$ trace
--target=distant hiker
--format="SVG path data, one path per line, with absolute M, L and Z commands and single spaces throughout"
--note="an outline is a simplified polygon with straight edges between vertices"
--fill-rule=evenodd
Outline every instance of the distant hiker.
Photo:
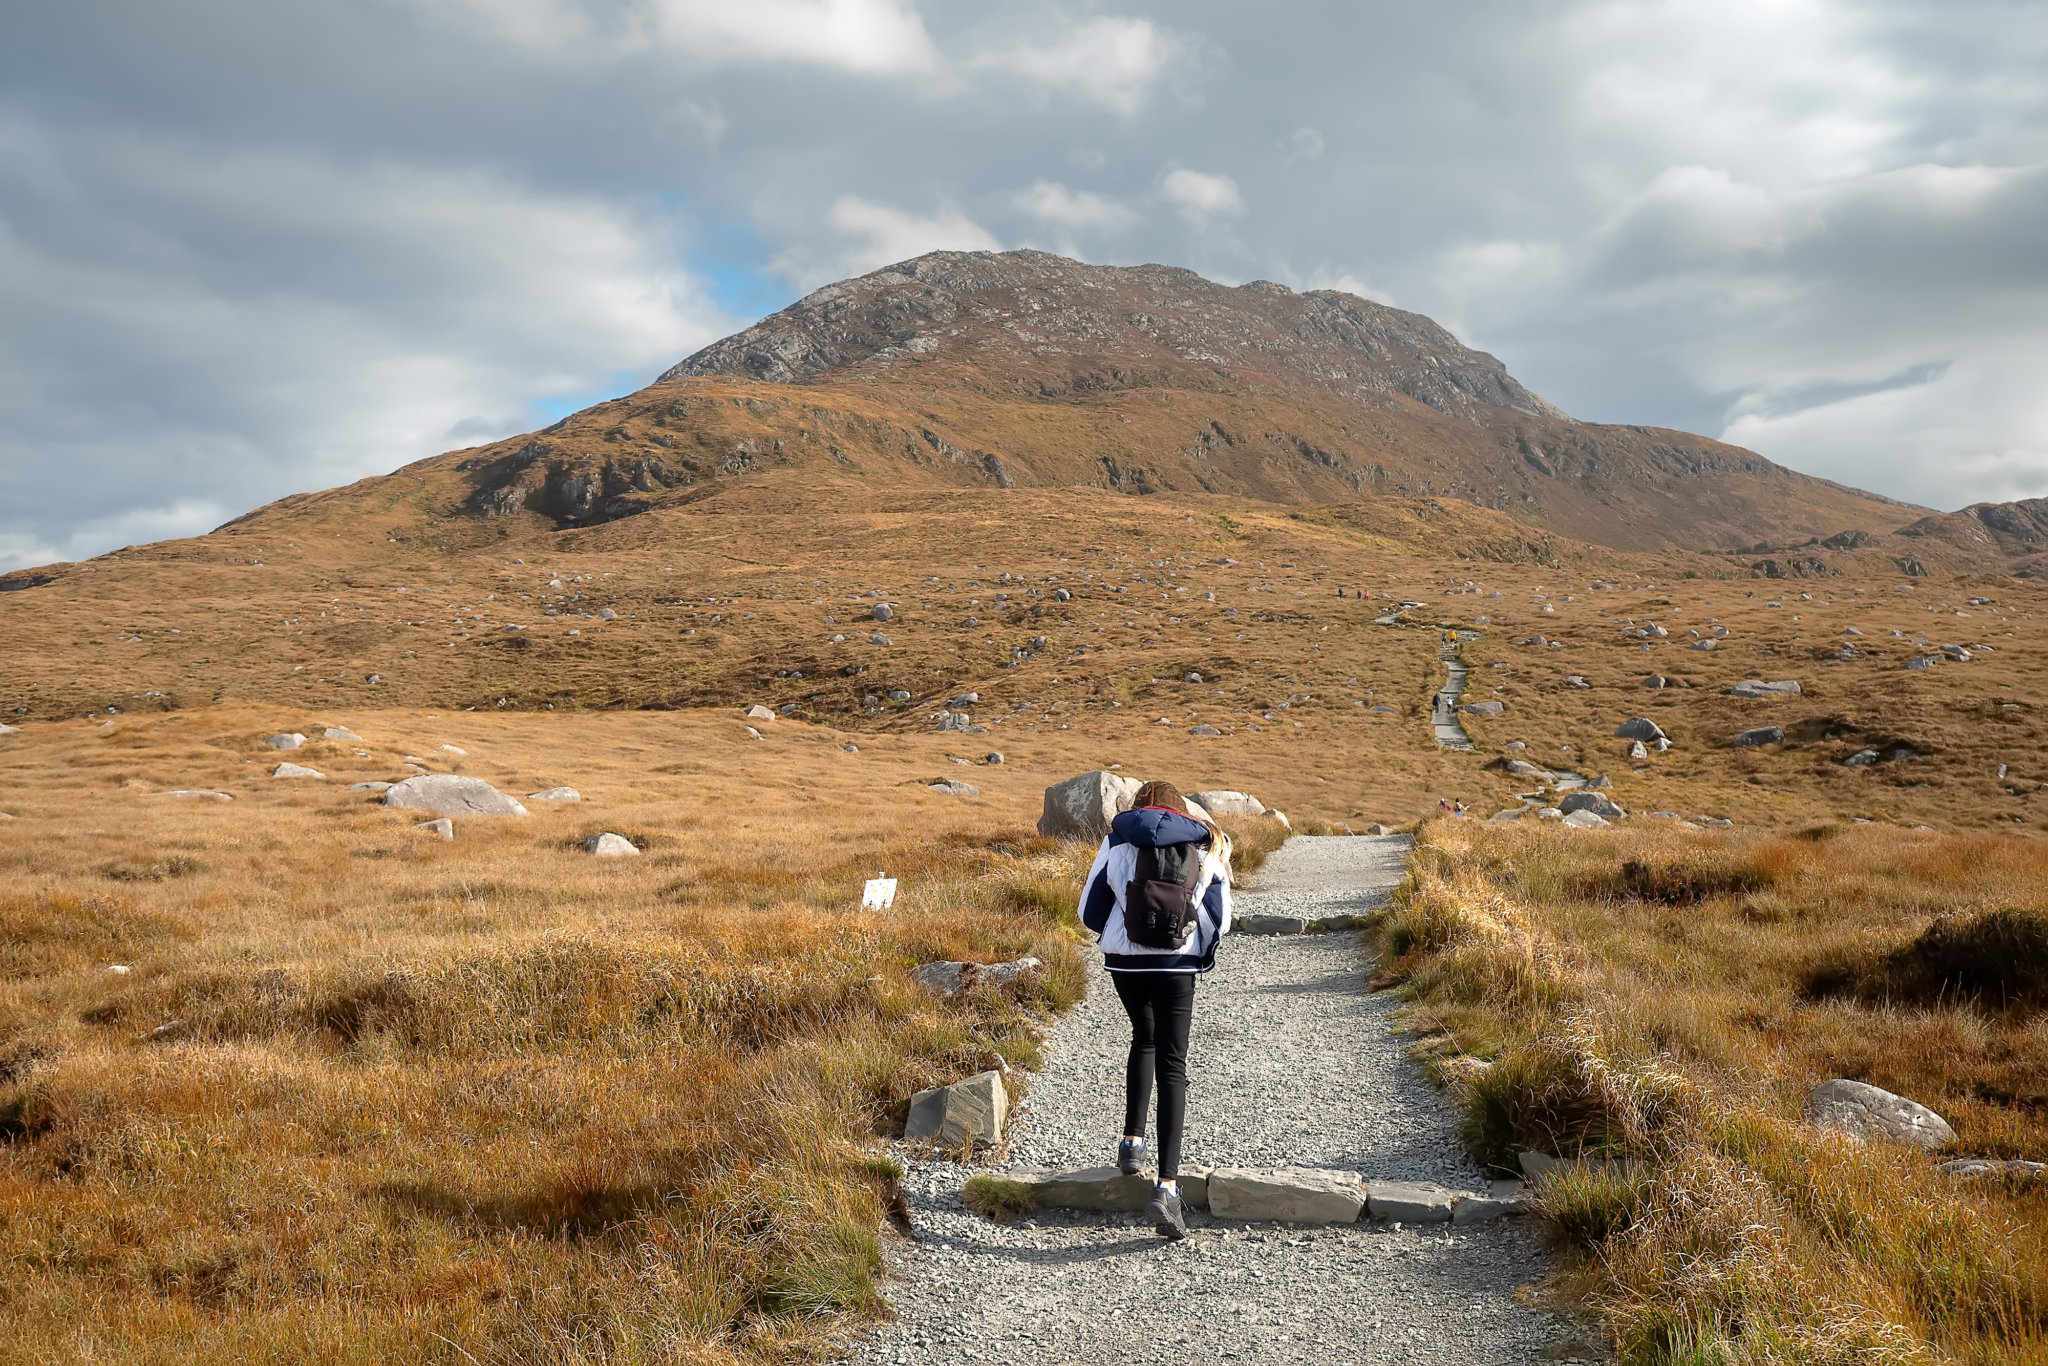
M 1124 1174 L 1137 1174 L 1143 1162 L 1146 1116 L 1157 1075 L 1158 1178 L 1145 1212 L 1160 1234 L 1175 1241 L 1187 1235 L 1178 1180 L 1187 1090 L 1187 1052 L 1197 976 L 1213 969 L 1218 940 L 1232 928 L 1227 838 L 1213 826 L 1189 817 L 1182 795 L 1170 782 L 1146 782 L 1135 795 L 1133 808 L 1116 816 L 1084 884 L 1081 899 L 1082 922 L 1098 935 L 1106 967 L 1132 1027 L 1126 1076 L 1124 1128 L 1116 1165 Z
M 1449 799 L 1444 799 L 1440 798 L 1439 805 L 1441 814 L 1448 815 L 1452 814 L 1452 809 Z
M 1466 815 L 1466 808 L 1461 799 L 1453 803 L 1453 814 L 1458 818 L 1463 819 Z

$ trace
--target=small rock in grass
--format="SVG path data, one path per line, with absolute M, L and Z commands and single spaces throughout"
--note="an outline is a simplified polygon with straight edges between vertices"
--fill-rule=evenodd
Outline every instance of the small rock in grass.
M 351 791 L 365 791 L 384 792 L 389 790 L 394 784 L 384 781 L 369 781 L 353 784 L 347 789 Z
M 742 715 L 747 719 L 753 721 L 771 721 L 775 719 L 775 713 L 770 709 L 757 703 L 748 707 Z
M 267 737 L 263 743 L 272 748 L 282 750 L 295 750 L 302 747 L 306 742 L 306 738 L 303 734 L 293 733 L 283 733 Z
M 2009 1178 L 2048 1179 L 2048 1163 L 2018 1159 L 1963 1158 L 1943 1163 L 1938 1169 L 1943 1174 L 1961 1178 Z
M 1610 822 L 1591 811 L 1580 810 L 1562 814 L 1562 824 L 1577 829 L 1597 828 L 1607 826 Z
M 1468 714 L 1484 716 L 1499 716 L 1504 714 L 1505 703 L 1496 699 L 1466 704 L 1460 709 Z
M 917 1092 L 911 1099 L 904 1137 L 909 1141 L 934 1140 L 951 1148 L 971 1142 L 997 1143 L 1001 1140 L 1008 1107 L 1008 1095 L 999 1073 L 991 1069 L 955 1084 Z
M 1857 767 L 1871 766 L 1877 764 L 1880 760 L 1879 750 L 1873 749 L 1863 749 L 1848 756 L 1841 761 L 1844 766 Z
M 551 802 L 574 803 L 582 800 L 579 792 L 572 787 L 558 786 L 529 794 L 528 800 Z
M 337 741 L 362 742 L 364 738 L 346 727 L 326 727 L 323 732 L 324 738 Z
M 1596 792 L 1582 790 L 1568 794 L 1558 802 L 1558 808 L 1567 816 L 1582 812 L 1588 812 L 1605 822 L 1624 818 L 1627 813 L 1610 799 Z
M 1251 794 L 1233 790 L 1206 790 L 1188 795 L 1210 813 L 1237 816 L 1262 816 L 1269 810 L 1261 801 Z
M 1002 765 L 1005 761 L 1004 755 L 1000 752 L 990 752 L 985 757 L 985 763 L 992 765 Z
M 468 751 L 456 745 L 443 743 L 439 747 L 440 750 L 462 757 L 467 757 Z
M 1801 696 L 1801 685 L 1795 680 L 1766 681 L 1751 679 L 1734 684 L 1729 690 L 1730 694 L 1739 697 L 1753 699 L 1766 699 L 1787 696 Z
M 180 789 L 157 792 L 149 795 L 154 797 L 187 798 L 227 802 L 235 799 L 229 794 L 214 791 Z
M 271 776 L 278 778 L 305 778 L 324 779 L 325 775 L 319 770 L 306 766 L 285 762 L 277 765 L 272 771 Z
M 1945 1119 L 1930 1108 L 1867 1083 L 1846 1079 L 1834 1079 L 1817 1086 L 1809 1095 L 1805 1111 L 1808 1122 L 1859 1140 L 1879 1139 L 1905 1143 L 1928 1150 L 1939 1149 L 1955 1139 L 1954 1131 Z
M 1628 752 L 1628 757 L 1633 760 L 1646 760 L 1649 756 L 1649 750 L 1641 740 L 1632 740 Z
M 443 817 L 417 824 L 415 829 L 432 834 L 437 835 L 444 840 L 452 840 L 454 836 L 453 822 L 449 818 Z
M 639 855 L 642 851 L 623 836 L 610 832 L 603 832 L 587 837 L 581 845 L 585 853 L 598 857 L 630 857 Z
M 1665 738 L 1665 733 L 1657 723 L 1645 717 L 1633 717 L 1624 721 L 1614 732 L 1614 737 L 1652 743 Z
M 930 790 L 942 794 L 969 797 L 979 797 L 979 789 L 970 784 L 951 779 L 944 779 L 927 785 Z
M 1389 828 L 1383 824 L 1376 823 L 1368 826 L 1365 833 L 1371 836 L 1384 836 L 1390 833 Z
M 1755 747 L 1782 743 L 1785 737 L 1782 727 L 1770 726 L 1753 728 L 1740 733 L 1731 742 L 1731 747 Z

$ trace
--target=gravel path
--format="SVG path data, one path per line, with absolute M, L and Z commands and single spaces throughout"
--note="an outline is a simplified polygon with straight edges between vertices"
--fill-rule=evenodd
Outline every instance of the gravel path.
M 1563 1327 L 1514 1297 L 1547 1270 L 1534 1229 L 1519 1219 L 1472 1227 L 1356 1225 L 1314 1228 L 1230 1223 L 1190 1210 L 1191 1238 L 1166 1244 L 1137 1216 L 1049 1212 L 1003 1226 L 966 1212 L 957 1196 L 967 1170 L 948 1162 L 912 1161 L 905 1184 L 916 1236 L 892 1245 L 890 1298 L 899 1316 L 859 1344 L 855 1360 L 867 1363 L 1110 1363 L 1166 1361 L 1441 1363 L 1471 1366 L 1573 1359 Z M 1484 1177 L 1458 1155 L 1450 1110 L 1405 1057 L 1388 1019 L 1395 1002 L 1363 990 L 1364 952 L 1355 935 L 1228 939 L 1197 995 L 1185 1159 L 1188 1164 L 1350 1168 L 1381 1179 L 1433 1180 L 1456 1189 L 1485 1189 Z M 1055 1027 L 1049 1061 L 1013 1124 L 1009 1166 L 1097 1166 L 1114 1160 L 1128 1029 L 1113 993 L 1098 975 L 1087 1000 Z M 1405 837 L 1294 838 L 1269 861 L 1256 890 L 1239 894 L 1239 911 L 1317 917 L 1373 908 L 1403 876 Z

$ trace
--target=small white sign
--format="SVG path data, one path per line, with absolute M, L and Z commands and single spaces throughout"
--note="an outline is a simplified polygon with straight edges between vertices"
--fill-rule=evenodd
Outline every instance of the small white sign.
M 862 909 L 887 909 L 892 906 L 897 890 L 897 878 L 876 878 L 866 881 L 862 903 Z

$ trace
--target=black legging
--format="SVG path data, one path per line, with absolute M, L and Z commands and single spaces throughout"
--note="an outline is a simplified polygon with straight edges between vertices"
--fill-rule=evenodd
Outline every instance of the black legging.
M 1178 1179 L 1187 1092 L 1187 1054 L 1195 987 L 1195 974 L 1170 972 L 1111 972 L 1110 977 L 1131 1022 L 1133 1035 L 1127 1068 L 1124 1134 L 1142 1136 L 1156 1071 L 1158 1087 L 1158 1168 L 1160 1181 Z

